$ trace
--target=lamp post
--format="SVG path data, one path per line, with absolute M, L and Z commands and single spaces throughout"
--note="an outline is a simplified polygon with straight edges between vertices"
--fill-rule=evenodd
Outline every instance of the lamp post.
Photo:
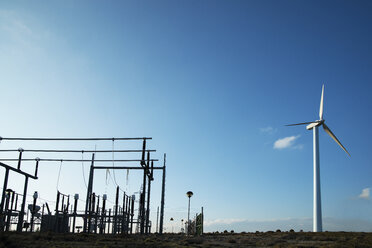
M 173 232 L 173 221 L 174 221 L 173 217 L 171 218 L 170 219 L 170 220 L 172 224 L 172 234 Z
M 189 226 L 190 228 L 190 199 L 193 195 L 193 192 L 192 191 L 188 191 L 186 194 L 189 199 L 188 206 L 188 218 L 187 223 L 188 221 L 187 228 L 187 235 L 189 235 L 190 230 Z

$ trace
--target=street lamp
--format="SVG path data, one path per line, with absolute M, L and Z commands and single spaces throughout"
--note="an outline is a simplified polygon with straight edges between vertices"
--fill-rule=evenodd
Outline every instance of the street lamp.
M 173 217 L 169 219 L 171 220 L 169 221 L 173 222 L 174 220 Z M 172 234 L 173 232 L 173 223 L 172 224 Z
M 188 191 L 186 194 L 189 199 L 188 206 L 188 218 L 187 223 L 188 221 L 187 230 L 187 234 L 189 234 L 190 230 L 190 216 L 189 218 L 190 214 L 190 199 L 193 195 L 193 192 L 192 191 Z

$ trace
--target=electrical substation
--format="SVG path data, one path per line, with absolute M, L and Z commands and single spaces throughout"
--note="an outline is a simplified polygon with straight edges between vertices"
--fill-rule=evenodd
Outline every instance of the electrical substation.
M 150 220 L 150 203 L 152 198 L 151 185 L 156 176 L 160 176 L 158 181 L 161 185 L 160 204 L 160 214 L 158 210 L 156 221 L 156 231 L 161 234 L 163 230 L 165 195 L 166 155 L 161 156 L 163 161 L 154 158 L 157 150 L 147 148 L 152 139 L 151 137 L 129 138 L 12 138 L 0 137 L 0 153 L 10 157 L 0 158 L 0 166 L 5 170 L 0 207 L 0 231 L 32 232 L 38 230 L 42 232 L 74 233 L 78 232 L 104 234 L 132 234 L 137 233 L 144 234 L 151 233 L 151 227 L 155 227 L 155 223 Z M 59 174 L 61 170 L 62 163 L 83 163 L 85 162 L 90 164 L 85 196 L 68 192 L 63 192 L 57 189 L 54 204 L 46 201 L 41 204 L 36 204 L 39 197 L 38 191 L 28 192 L 29 185 L 33 183 L 39 179 L 40 171 L 48 169 L 40 165 L 56 166 L 60 163 Z M 114 202 L 109 202 L 106 194 L 98 194 L 93 189 L 96 184 L 95 177 L 99 171 L 106 171 L 106 177 L 110 172 L 121 171 L 135 171 L 143 173 L 141 180 L 137 200 L 135 194 L 130 194 L 116 185 L 115 192 L 110 193 L 115 196 Z M 55 149 L 52 145 L 62 143 L 72 143 L 93 142 L 101 141 L 112 142 L 112 149 L 97 150 L 77 149 L 63 149 Z M 24 178 L 22 192 L 16 192 L 7 186 L 15 174 Z M 32 149 L 21 148 L 17 149 L 3 149 L 11 141 L 32 143 Z M 131 149 L 114 149 L 114 142 L 119 143 L 124 143 Z M 97 159 L 98 154 L 112 154 L 112 159 Z M 30 167 L 24 168 L 25 162 L 32 164 L 34 173 L 29 173 Z M 130 159 L 115 158 L 113 154 L 120 154 Z M 78 159 L 71 154 L 82 154 L 82 159 Z M 83 154 L 87 154 L 90 159 L 84 159 Z M 36 147 L 48 147 L 48 149 L 40 149 Z M 36 154 L 41 156 L 32 158 Z

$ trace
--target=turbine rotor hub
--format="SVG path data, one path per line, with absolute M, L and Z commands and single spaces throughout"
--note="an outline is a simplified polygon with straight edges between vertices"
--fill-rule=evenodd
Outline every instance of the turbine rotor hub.
M 306 126 L 306 129 L 309 130 L 313 129 L 315 127 L 322 125 L 324 122 L 324 120 L 317 120 L 319 121 L 314 121 L 314 122 Z

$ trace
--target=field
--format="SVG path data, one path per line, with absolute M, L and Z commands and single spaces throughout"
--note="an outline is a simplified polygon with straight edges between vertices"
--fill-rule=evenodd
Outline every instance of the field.
M 224 234 L 206 234 L 201 237 L 188 237 L 178 234 L 172 234 L 158 235 L 154 234 L 148 235 L 130 235 L 132 236 L 116 235 L 74 234 L 33 233 L 19 233 L 12 232 L 8 233 L 0 233 L 0 247 L 13 248 L 20 248 L 24 247 L 37 248 L 78 248 L 98 247 L 107 248 L 132 247 L 341 247 L 367 247 L 372 247 L 372 233 L 329 232 L 318 233 L 298 232 L 276 232 L 254 233 L 244 233 L 234 234 L 230 233 Z

